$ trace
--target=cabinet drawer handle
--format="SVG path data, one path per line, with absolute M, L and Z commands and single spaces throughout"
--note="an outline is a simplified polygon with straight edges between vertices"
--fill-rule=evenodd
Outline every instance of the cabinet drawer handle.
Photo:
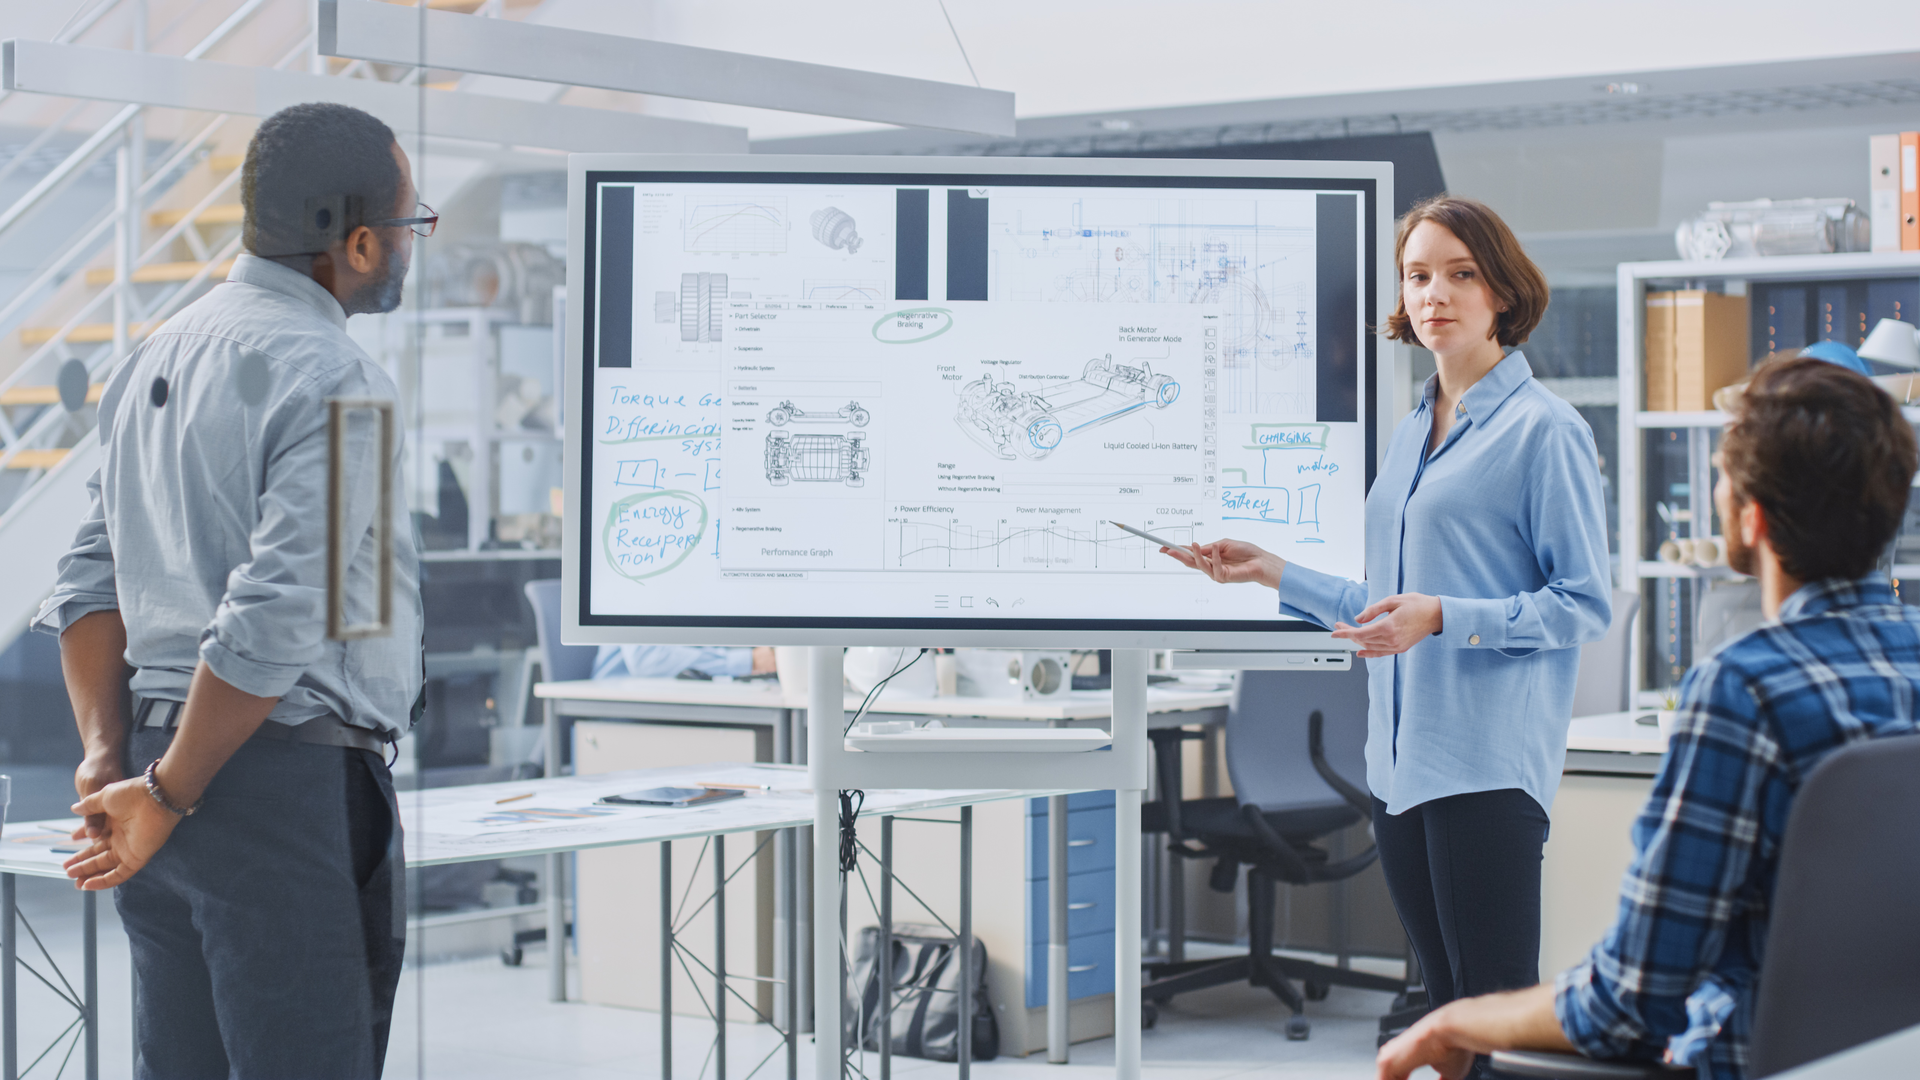
M 1089 838 L 1085 839 L 1077 839 L 1069 840 L 1067 845 L 1069 848 L 1091 846 L 1098 842 L 1094 839 Z
M 1069 903 L 1067 907 L 1069 911 L 1085 910 L 1094 908 L 1098 906 L 1097 902 L 1088 901 L 1088 902 Z
M 1067 970 L 1069 974 L 1084 973 L 1098 969 L 1099 964 L 1086 964 L 1088 965 L 1069 966 Z

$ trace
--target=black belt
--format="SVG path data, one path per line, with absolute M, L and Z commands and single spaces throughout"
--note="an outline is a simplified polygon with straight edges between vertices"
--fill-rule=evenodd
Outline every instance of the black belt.
M 268 720 L 262 723 L 251 738 L 365 750 L 382 754 L 392 740 L 388 737 L 367 729 L 353 726 L 333 715 L 323 715 L 295 725 Z M 135 729 L 161 729 L 169 732 L 176 729 L 183 703 L 159 699 L 138 698 L 134 719 Z

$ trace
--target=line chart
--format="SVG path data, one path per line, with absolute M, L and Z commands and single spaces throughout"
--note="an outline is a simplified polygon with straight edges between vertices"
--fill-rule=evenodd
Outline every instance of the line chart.
M 754 200 L 690 200 L 685 218 L 685 251 L 701 253 L 778 253 L 786 251 L 788 223 L 786 199 L 779 197 L 765 197 Z
M 1089 529 L 1053 523 L 1026 525 L 1003 521 L 987 525 L 971 524 L 954 519 L 945 521 L 904 518 L 895 521 L 891 562 L 899 568 L 1055 572 L 1066 570 L 1105 571 L 1179 569 L 1159 553 L 1159 547 L 1098 520 Z M 1193 543 L 1192 527 L 1156 526 L 1155 531 L 1174 542 Z

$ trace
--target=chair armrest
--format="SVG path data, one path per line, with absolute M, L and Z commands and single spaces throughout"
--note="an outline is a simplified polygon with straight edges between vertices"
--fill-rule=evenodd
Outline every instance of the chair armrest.
M 1309 716 L 1309 749 L 1311 762 L 1318 773 L 1327 784 L 1361 814 L 1364 819 L 1371 821 L 1372 813 L 1372 800 L 1367 794 L 1359 790 L 1333 770 L 1325 758 L 1323 737 L 1324 717 L 1320 710 L 1314 710 Z
M 1678 1068 L 1659 1063 L 1647 1064 L 1597 1061 L 1577 1054 L 1533 1051 L 1496 1051 L 1491 1056 L 1492 1075 L 1525 1078 L 1532 1080 L 1682 1080 L 1695 1076 L 1692 1068 Z
M 1184 798 L 1180 748 L 1184 741 L 1204 739 L 1204 733 L 1177 728 L 1150 729 L 1148 735 L 1154 750 L 1156 776 L 1159 792 L 1157 802 L 1163 805 L 1170 840 L 1176 843 L 1187 839 L 1181 815 L 1181 804 Z

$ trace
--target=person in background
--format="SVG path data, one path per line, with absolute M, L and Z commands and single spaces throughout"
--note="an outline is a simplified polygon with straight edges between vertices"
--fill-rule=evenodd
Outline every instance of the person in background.
M 34 628 L 59 635 L 63 669 L 86 756 L 75 774 L 83 847 L 65 866 L 82 890 L 114 889 L 138 990 L 134 1029 L 142 1078 L 379 1077 L 405 945 L 405 901 L 398 812 L 385 753 L 409 725 L 422 683 L 422 618 L 417 559 L 403 499 L 391 506 L 392 634 L 346 641 L 328 639 L 329 398 L 393 400 L 394 382 L 345 332 L 349 316 L 397 308 L 416 233 L 428 235 L 437 219 L 416 201 L 408 161 L 387 125 L 367 113 L 335 103 L 291 106 L 262 121 L 249 144 L 242 172 L 245 248 L 223 282 L 166 322 L 111 372 L 99 404 L 102 467 L 89 481 L 91 503 Z M 376 425 L 364 409 L 348 417 L 338 463 L 344 476 L 345 620 L 371 622 L 377 607 L 376 492 L 382 476 L 404 491 L 400 439 L 382 461 Z
M 1901 602 L 1878 562 L 1898 531 L 1916 468 L 1916 437 L 1893 399 L 1855 371 L 1805 356 L 1764 366 L 1732 404 L 1713 497 L 1733 569 L 1758 579 L 1768 622 L 1697 663 L 1682 680 L 1677 721 L 1650 797 L 1631 831 L 1635 854 L 1622 885 L 1616 922 L 1585 960 L 1559 975 L 1556 984 L 1455 1002 L 1423 1018 L 1379 1052 L 1378 1077 L 1403 1080 L 1424 1064 L 1453 1079 L 1465 1075 L 1475 1055 L 1505 1049 L 1576 1050 L 1591 1057 L 1690 1064 L 1707 1080 L 1743 1078 L 1783 837 L 1798 787 L 1827 754 L 1856 740 L 1915 733 L 1920 696 L 1920 611 Z
M 774 649 L 767 647 L 718 647 L 639 645 L 602 645 L 597 652 L 591 674 L 593 680 L 623 677 L 686 678 L 740 677 L 775 673 Z
M 1541 867 L 1551 805 L 1561 777 L 1581 644 L 1603 636 L 1611 619 L 1611 575 L 1597 450 L 1591 430 L 1576 410 L 1538 384 L 1520 348 L 1548 308 L 1548 283 L 1502 220 L 1479 202 L 1442 195 L 1416 204 L 1400 223 L 1395 250 L 1401 297 L 1386 331 L 1391 338 L 1431 349 L 1438 364 L 1415 409 L 1397 426 L 1365 505 L 1365 582 L 1335 577 L 1236 539 L 1162 551 L 1222 582 L 1257 582 L 1277 590 L 1281 614 L 1315 622 L 1357 647 L 1369 670 L 1368 784 L 1375 799 L 1371 819 L 1390 896 L 1413 945 L 1431 1003 L 1537 984 L 1541 920 Z

